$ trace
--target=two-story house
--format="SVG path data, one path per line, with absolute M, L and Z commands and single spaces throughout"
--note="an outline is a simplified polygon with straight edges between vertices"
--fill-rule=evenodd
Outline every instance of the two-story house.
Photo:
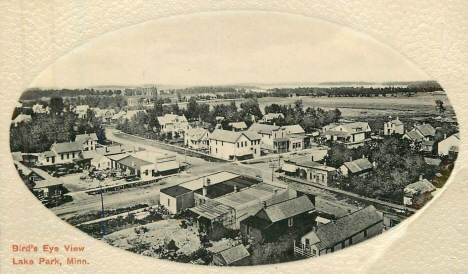
M 370 136 L 371 128 L 367 122 L 356 122 L 352 123 L 349 123 L 338 125 L 327 130 L 323 134 L 327 140 L 331 140 L 345 144 L 350 148 L 359 146 L 364 144 L 364 142 L 368 141 Z
M 404 130 L 404 125 L 399 119 L 399 117 L 397 117 L 397 118 L 384 123 L 384 135 L 391 136 L 389 135 L 399 134 L 403 135 L 405 133 Z
M 184 139 L 184 143 L 187 147 L 195 149 L 208 149 L 209 147 L 209 131 L 205 129 L 201 128 L 193 128 L 185 131 Z
M 180 134 L 181 134 L 186 130 L 188 129 L 189 125 L 188 121 L 184 115 L 180 116 L 173 114 L 166 114 L 166 115 L 158 117 L 157 118 L 160 125 L 160 131 L 164 133 L 167 133 L 172 132 L 173 134 L 176 132 Z
M 262 118 L 262 122 L 265 123 L 270 124 L 274 122 L 274 120 L 282 118 L 284 119 L 284 115 L 281 113 L 267 113 L 269 114 L 265 114 Z
M 438 155 L 441 156 L 449 155 L 450 152 L 457 153 L 460 145 L 460 133 L 456 133 L 448 137 L 444 136 L 444 139 L 438 143 L 437 147 L 438 151 Z
M 98 145 L 98 138 L 95 132 L 90 134 L 81 134 L 76 136 L 75 138 L 75 142 L 82 144 L 82 151 L 89 151 L 96 150 L 96 146 Z
M 294 151 L 298 151 L 302 150 L 306 148 L 306 141 L 307 137 L 303 128 L 299 125 L 290 125 L 281 127 L 273 125 L 254 123 L 249 129 L 249 131 L 253 131 L 257 133 L 261 136 L 262 140 L 262 148 L 273 151 L 285 152 Z
M 251 131 L 247 131 L 239 132 L 217 129 L 210 135 L 209 140 L 210 154 L 217 158 L 228 160 L 239 160 L 259 157 L 261 154 L 260 148 L 261 142 L 261 137 L 258 133 Z
M 421 125 L 417 125 L 410 131 L 404 134 L 402 138 L 410 141 L 413 143 L 421 142 L 426 141 L 433 141 L 436 133 L 436 130 L 429 124 L 423 124 Z

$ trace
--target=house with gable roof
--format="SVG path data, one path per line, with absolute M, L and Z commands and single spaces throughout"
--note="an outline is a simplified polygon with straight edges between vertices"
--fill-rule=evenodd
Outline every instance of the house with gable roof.
M 243 131 L 247 129 L 247 126 L 245 122 L 231 122 L 233 123 L 229 123 L 228 126 L 234 131 Z
M 424 179 L 420 176 L 419 180 L 406 186 L 404 190 L 403 204 L 407 206 L 422 206 L 428 200 L 432 198 L 432 194 L 431 193 L 435 191 L 436 187 L 430 182 L 426 179 Z
M 208 149 L 209 147 L 209 131 L 205 129 L 201 128 L 193 128 L 185 131 L 184 139 L 184 143 L 187 147 L 195 149 Z
M 274 122 L 273 121 L 277 119 L 282 118 L 284 119 L 284 115 L 281 113 L 268 113 L 263 116 L 262 121 L 264 123 L 270 124 Z
M 166 114 L 163 116 L 157 117 L 158 121 L 160 125 L 160 131 L 164 133 L 172 132 L 173 134 L 176 132 L 180 134 L 181 134 L 186 130 L 188 129 L 189 125 L 188 121 L 184 115 L 180 116 L 179 116 L 175 114 Z
M 312 228 L 315 217 L 311 215 L 315 213 L 315 207 L 310 199 L 305 195 L 297 197 L 269 205 L 264 203 L 263 208 L 259 210 L 256 214 L 241 221 L 241 232 L 243 236 L 252 237 L 254 241 L 258 243 L 265 242 L 272 242 L 278 239 L 278 237 L 288 234 L 293 234 L 297 236 L 301 235 Z
M 396 119 L 388 121 L 389 122 L 384 123 L 384 135 L 388 136 L 396 134 L 401 134 L 402 136 L 405 132 L 404 131 L 404 125 L 399 119 L 399 117 L 396 118 Z
M 362 145 L 369 140 L 371 129 L 367 122 L 354 122 L 352 123 L 347 123 L 338 125 L 334 127 L 327 127 L 328 129 L 322 133 L 324 137 L 328 140 L 334 141 L 345 144 L 349 148 L 356 147 Z
M 372 163 L 367 159 L 363 157 L 363 158 L 352 161 L 346 162 L 339 168 L 341 172 L 344 176 L 366 176 L 368 172 L 372 171 L 374 167 L 374 164 Z
M 209 140 L 210 154 L 217 158 L 225 160 L 239 160 L 260 157 L 261 136 L 257 133 L 252 131 L 245 131 L 239 132 L 217 129 L 210 135 Z
M 249 131 L 253 131 L 257 133 L 261 136 L 262 140 L 262 148 L 274 151 L 286 152 L 293 151 L 299 151 L 305 149 L 306 147 L 308 137 L 306 136 L 303 128 L 299 125 L 278 126 L 274 125 L 255 123 L 250 126 Z
M 98 138 L 95 132 L 90 134 L 84 134 L 76 135 L 75 140 L 76 143 L 78 143 L 82 144 L 82 150 L 85 151 L 89 151 L 96 150 L 96 146 L 98 145 Z
M 433 141 L 436 133 L 436 130 L 429 124 L 423 124 L 421 125 L 417 125 L 410 131 L 406 133 L 401 138 L 406 139 L 410 141 L 414 144 L 415 143 L 426 141 Z
M 458 153 L 459 147 L 461 143 L 460 142 L 460 133 L 456 133 L 452 135 L 439 142 L 437 146 L 438 146 L 438 155 L 444 155 L 442 156 L 448 155 L 452 152 L 453 153 Z
M 217 253 L 213 255 L 213 264 L 219 266 L 240 266 L 245 265 L 246 261 L 250 255 L 250 254 L 246 248 L 243 244 L 232 247 L 230 247 Z
M 337 251 L 371 238 L 382 233 L 383 229 L 383 215 L 376 211 L 375 207 L 371 205 L 367 207 L 349 214 L 343 217 L 319 226 L 308 233 L 301 237 L 300 241 L 294 241 L 294 255 L 297 257 L 307 258 L 319 256 Z

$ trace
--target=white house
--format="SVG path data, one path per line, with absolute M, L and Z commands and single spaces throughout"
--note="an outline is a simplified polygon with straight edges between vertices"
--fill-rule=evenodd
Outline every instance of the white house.
M 299 151 L 304 149 L 306 145 L 305 142 L 305 132 L 300 125 L 290 125 L 281 127 L 273 125 L 254 123 L 249 129 L 249 131 L 253 131 L 257 133 L 261 136 L 262 140 L 262 148 L 265 149 L 284 152 L 295 151 Z
M 184 115 L 180 116 L 173 114 L 166 114 L 166 115 L 158 117 L 157 118 L 160 125 L 160 130 L 165 133 L 172 132 L 173 134 L 178 131 L 179 135 L 189 128 L 189 124 L 185 116 Z
M 442 155 L 444 156 L 449 154 L 449 152 L 454 151 L 458 151 L 460 144 L 460 137 L 459 133 L 456 133 L 446 138 L 438 143 L 438 155 Z
M 49 165 L 62 164 L 73 163 L 74 159 L 79 159 L 82 152 L 82 144 L 75 142 L 66 142 L 64 143 L 54 143 L 51 147 L 50 151 L 46 151 L 40 154 L 38 158 L 38 164 L 43 165 Z
M 216 129 L 209 137 L 210 154 L 218 158 L 226 160 L 237 160 L 260 157 L 261 136 L 257 133 L 253 131 L 245 131 L 239 132 Z
M 402 134 L 406 133 L 404 131 L 404 124 L 400 121 L 398 117 L 395 119 L 384 123 L 384 135 Z
M 338 125 L 327 130 L 323 134 L 327 140 L 337 141 L 352 147 L 364 144 L 364 142 L 368 141 L 371 130 L 370 125 L 366 122 L 356 122 L 352 123 L 349 123 Z
M 49 112 L 49 107 L 45 108 L 44 107 L 42 104 L 36 103 L 38 104 L 33 105 L 32 109 L 34 113 L 40 113 L 38 114 L 47 113 Z
M 242 131 L 247 129 L 247 126 L 245 122 L 231 122 L 233 123 L 229 123 L 228 126 L 232 128 L 233 131 Z
M 74 111 L 78 116 L 78 118 L 84 118 L 87 114 L 87 110 L 88 112 L 89 106 L 87 105 L 79 105 L 75 107 Z
M 262 121 L 264 123 L 272 123 L 274 119 L 284 118 L 284 115 L 281 113 L 268 113 L 263 116 Z
M 82 144 L 82 150 L 84 151 L 88 151 L 95 150 L 98 143 L 98 138 L 95 132 L 90 134 L 81 134 L 76 136 L 75 138 L 75 142 Z
M 184 138 L 184 142 L 186 146 L 195 149 L 208 149 L 209 147 L 209 131 L 205 129 L 201 128 L 192 128 L 194 129 L 190 129 L 186 130 Z
M 110 169 L 111 167 L 111 160 L 107 157 L 103 155 L 99 154 L 95 154 L 95 156 L 91 161 L 91 165 L 95 167 L 98 170 L 103 170 Z

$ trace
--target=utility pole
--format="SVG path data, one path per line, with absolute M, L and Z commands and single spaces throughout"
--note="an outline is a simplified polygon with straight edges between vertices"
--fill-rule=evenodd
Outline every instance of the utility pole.
M 102 239 L 105 234 L 104 221 L 103 222 L 104 214 L 104 210 L 103 195 L 103 191 L 101 182 L 99 183 L 100 189 L 101 205 L 101 236 Z
M 275 166 L 273 162 L 272 164 L 271 162 L 270 167 L 272 169 L 271 180 L 273 183 L 274 179 L 274 170 Z

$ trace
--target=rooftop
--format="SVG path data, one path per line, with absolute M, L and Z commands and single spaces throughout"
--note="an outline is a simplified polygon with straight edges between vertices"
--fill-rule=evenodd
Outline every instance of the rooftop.
M 83 146 L 83 144 L 78 142 L 66 142 L 64 143 L 55 143 L 52 145 L 56 152 L 59 153 L 72 152 L 77 151 L 81 151 Z
M 236 187 L 237 191 L 251 186 L 262 182 L 261 180 L 245 176 L 241 176 L 231 179 L 215 184 L 211 184 L 207 188 L 207 192 L 206 196 L 211 199 L 214 199 L 225 195 L 234 192 L 234 187 Z M 199 194 L 202 194 L 202 189 L 197 189 L 199 190 L 194 191 Z
M 374 206 L 369 206 L 365 208 L 354 212 L 346 216 L 318 227 L 315 233 L 319 240 L 317 247 L 321 250 L 332 247 L 371 226 L 383 221 L 382 217 L 377 212 Z
M 232 122 L 234 123 L 229 123 L 228 125 L 234 128 L 239 129 L 247 129 L 247 126 L 245 122 Z
M 187 193 L 191 192 L 191 190 L 178 185 L 167 188 L 161 189 L 160 192 L 172 197 L 177 197 Z
M 364 158 L 362 158 L 360 159 L 349 162 L 345 162 L 344 165 L 348 168 L 350 172 L 355 173 L 372 169 L 373 167 L 372 163 L 368 162 L 370 161 Z
M 235 143 L 242 135 L 246 136 L 249 140 L 257 140 L 261 139 L 260 135 L 257 133 L 253 131 L 247 130 L 249 131 L 244 131 L 238 132 L 225 130 L 217 129 L 208 137 L 213 140 L 222 141 L 231 143 Z
M 426 179 L 421 179 L 418 181 L 410 184 L 405 187 L 405 192 L 413 191 L 418 194 L 430 192 L 436 190 L 436 187 Z
M 138 169 L 144 166 L 152 164 L 151 162 L 145 161 L 130 155 L 131 156 L 126 157 L 122 159 L 118 160 L 118 164 L 119 163 L 128 167 L 134 167 Z
M 216 184 L 230 180 L 235 178 L 240 177 L 240 175 L 233 173 L 222 171 L 223 172 L 218 172 L 204 176 L 196 178 L 186 182 L 180 184 L 180 186 L 182 186 L 188 189 L 193 190 L 202 189 L 204 183 L 207 178 L 210 179 L 210 185 L 212 186 Z
M 254 123 L 250 126 L 249 130 L 254 131 L 261 134 L 272 134 L 272 132 L 279 129 L 281 127 L 277 126 L 264 124 Z
M 99 140 L 95 132 L 90 134 L 84 134 L 76 135 L 75 140 L 75 142 L 83 144 L 81 143 L 85 142 L 88 138 L 90 138 L 95 141 Z
M 218 198 L 215 200 L 223 204 L 234 208 L 241 205 L 257 200 L 261 198 L 265 198 L 272 195 L 277 190 L 286 190 L 287 186 L 282 187 L 265 183 L 260 183 L 241 190 L 235 193 L 232 193 Z
M 222 216 L 230 212 L 231 208 L 228 206 L 221 204 L 221 203 L 214 200 L 209 200 L 205 203 L 201 205 L 188 209 L 196 214 L 197 214 L 210 220 L 213 220 Z
M 272 223 L 276 222 L 292 217 L 296 216 L 303 213 L 311 211 L 315 209 L 314 205 L 306 195 L 305 195 L 270 205 L 263 209 Z
M 430 124 L 424 124 L 416 126 L 415 125 L 415 129 L 416 129 L 420 132 L 425 136 L 435 136 L 436 131 L 435 130 Z
M 218 253 L 224 260 L 225 261 L 227 265 L 229 265 L 235 262 L 250 256 L 250 254 L 247 250 L 244 245 L 241 244 L 234 247 L 229 248 Z

